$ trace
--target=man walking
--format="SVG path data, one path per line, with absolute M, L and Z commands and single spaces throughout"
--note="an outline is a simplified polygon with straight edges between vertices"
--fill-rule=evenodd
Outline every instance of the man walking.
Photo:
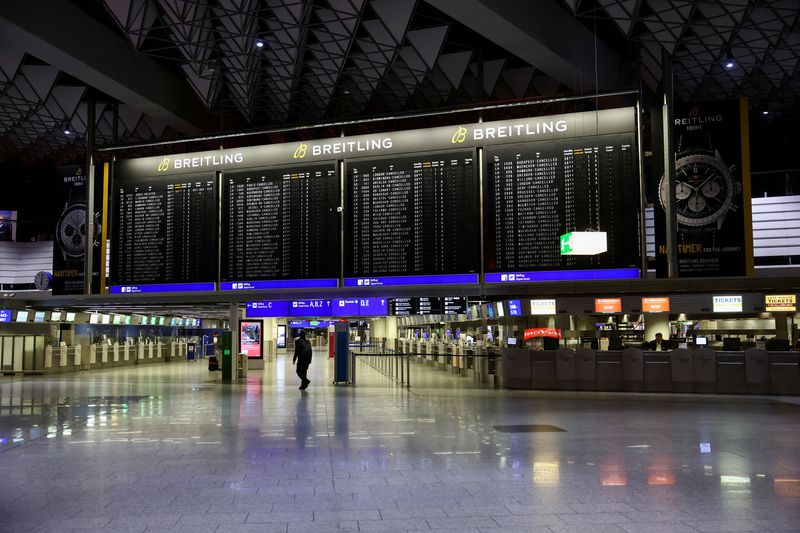
M 295 341 L 295 348 L 293 360 L 293 364 L 297 364 L 296 371 L 301 380 L 300 390 L 306 390 L 310 382 L 310 381 L 307 377 L 307 373 L 312 357 L 312 349 L 309 341 L 305 337 L 305 330 L 300 330 L 297 338 Z

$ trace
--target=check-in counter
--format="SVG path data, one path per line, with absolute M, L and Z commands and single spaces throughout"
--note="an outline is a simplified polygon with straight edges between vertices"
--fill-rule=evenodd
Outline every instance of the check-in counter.
M 576 353 L 573 349 L 561 348 L 555 352 L 556 368 L 556 386 L 558 390 L 575 390 L 576 386 Z
M 734 352 L 722 351 L 716 353 L 716 371 L 717 375 L 716 386 L 716 393 L 737 394 L 743 394 L 747 393 L 746 382 L 745 353 L 741 352 Z
M 693 353 L 687 349 L 676 349 L 669 352 L 671 381 L 671 391 L 674 392 L 688 393 L 693 392 L 694 386 Z
M 599 351 L 587 348 L 537 351 L 518 348 L 503 348 L 502 352 L 502 385 L 507 388 L 522 389 L 527 379 L 530 389 L 545 390 L 624 391 L 742 394 L 777 394 L 800 395 L 800 354 L 793 352 L 768 352 L 762 349 L 750 349 L 744 352 L 716 351 L 707 348 L 683 349 L 662 352 L 646 351 L 636 348 L 627 348 L 622 351 Z
M 589 348 L 579 348 L 576 352 L 576 389 L 584 391 L 593 391 L 597 390 L 597 367 L 596 350 Z
M 549 350 L 545 351 L 537 350 L 531 351 L 532 363 L 532 388 L 538 390 L 553 390 L 557 389 L 556 369 L 556 351 Z
M 643 390 L 647 392 L 670 392 L 672 389 L 672 374 L 671 370 L 672 360 L 670 353 L 666 352 L 655 351 L 653 352 L 643 352 L 643 370 L 644 386 Z
M 631 392 L 639 392 L 644 390 L 644 352 L 638 348 L 625 348 L 622 352 L 622 389 Z
M 597 370 L 597 390 L 602 391 L 618 391 L 622 390 L 622 351 L 600 351 L 596 352 Z

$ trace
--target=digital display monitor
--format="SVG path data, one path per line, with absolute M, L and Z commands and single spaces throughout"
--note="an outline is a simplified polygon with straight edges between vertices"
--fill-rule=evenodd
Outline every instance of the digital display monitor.
M 61 320 L 62 316 L 62 312 L 58 311 L 53 311 L 51 314 L 51 319 L 50 317 L 51 322 L 57 322 Z
M 66 315 L 66 322 L 74 322 L 76 318 L 76 313 L 72 312 L 67 312 Z
M 217 180 L 214 170 L 199 173 L 175 175 L 170 168 L 163 172 L 154 167 L 146 173 L 141 174 L 121 163 L 114 175 L 112 242 L 111 282 L 112 293 L 145 292 L 174 292 L 186 290 L 213 290 L 217 278 L 218 206 Z
M 707 337 L 696 337 L 695 340 L 695 345 L 700 346 L 706 346 L 708 343 Z
M 0 323 L 7 323 L 12 321 L 13 311 L 11 310 L 0 310 Z
M 497 302 L 495 303 L 495 307 L 496 313 L 498 318 L 503 318 L 505 315 L 505 311 L 503 302 Z
M 262 358 L 262 323 L 259 321 L 242 321 L 240 324 L 240 348 L 241 352 L 246 354 L 250 358 Z
M 16 322 L 20 323 L 28 321 L 29 313 L 28 311 L 18 311 L 17 314 L 16 318 Z
M 34 322 L 37 323 L 41 323 L 45 321 L 45 312 L 43 311 L 36 311 L 34 314 Z
M 175 317 L 173 317 L 170 322 L 170 325 L 173 326 L 177 326 L 177 318 Z
M 309 285 L 308 281 L 331 282 L 334 288 L 340 275 L 339 244 L 339 215 L 337 211 L 340 204 L 339 176 L 336 163 L 306 163 L 302 160 L 295 160 L 292 166 L 265 168 L 225 173 L 222 182 L 222 217 L 221 286 L 227 287 L 226 282 L 253 282 L 254 288 L 290 288 L 332 286 L 326 283 Z M 284 285 L 267 284 L 261 287 L 257 281 L 287 281 Z
M 510 300 L 507 302 L 508 310 L 508 316 L 522 316 L 522 310 L 521 301 L 517 299 L 518 300 Z
M 101 323 L 107 325 L 111 323 L 111 315 L 106 314 L 102 314 L 104 315 L 101 315 Z
M 92 313 L 91 315 L 90 313 L 90 318 L 89 323 L 92 324 L 96 324 L 100 323 L 100 317 L 98 314 L 94 313 Z
M 113 324 L 116 325 L 121 325 L 122 323 L 122 319 L 123 319 L 122 315 L 114 315 L 113 318 Z
M 486 305 L 487 313 L 487 318 L 494 318 L 495 316 L 494 308 L 493 304 L 488 304 Z
M 345 197 L 345 285 L 376 285 L 381 286 L 413 284 L 476 283 L 480 268 L 479 187 L 474 149 L 442 153 L 427 153 L 366 159 L 351 159 L 346 162 Z M 457 276 L 471 274 L 463 278 Z
M 510 338 L 508 338 L 507 341 L 508 346 L 516 346 L 517 344 L 517 339 L 512 337 Z
M 148 325 L 149 322 L 149 318 L 146 316 L 142 316 L 140 320 L 140 325 Z
M 444 314 L 466 314 L 467 306 L 467 297 L 442 297 L 442 306 Z

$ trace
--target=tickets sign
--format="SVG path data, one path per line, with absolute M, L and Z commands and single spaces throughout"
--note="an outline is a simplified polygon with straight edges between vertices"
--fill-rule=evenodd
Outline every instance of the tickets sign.
M 545 337 L 561 339 L 562 335 L 561 329 L 555 328 L 529 328 L 524 330 L 524 340 L 528 340 L 534 338 L 538 338 Z
M 783 295 L 765 295 L 765 310 L 768 312 L 796 312 L 796 294 L 785 294 Z
M 556 299 L 531 299 L 531 315 L 556 315 Z
M 738 313 L 742 312 L 743 299 L 741 295 L 736 295 L 734 296 L 713 296 L 713 312 L 717 313 L 728 312 Z

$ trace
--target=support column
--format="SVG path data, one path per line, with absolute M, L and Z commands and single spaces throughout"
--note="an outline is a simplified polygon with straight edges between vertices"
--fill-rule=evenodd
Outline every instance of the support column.
M 231 353 L 233 361 L 233 369 L 231 382 L 236 384 L 238 372 L 236 371 L 238 362 L 238 356 L 240 349 L 239 325 L 240 315 L 239 302 L 231 302 L 229 308 L 229 316 L 231 336 Z
M 656 333 L 661 333 L 665 340 L 669 339 L 669 313 L 644 313 L 645 328 L 644 339 L 647 342 L 654 340 Z
M 664 175 L 668 182 L 668 186 L 665 191 L 666 231 L 666 249 L 668 278 L 678 278 L 677 232 L 677 214 L 675 202 L 675 156 L 674 141 L 672 133 L 673 115 L 673 83 L 672 60 L 671 56 L 666 50 L 662 48 L 662 71 L 663 105 L 662 109 L 663 137 Z

